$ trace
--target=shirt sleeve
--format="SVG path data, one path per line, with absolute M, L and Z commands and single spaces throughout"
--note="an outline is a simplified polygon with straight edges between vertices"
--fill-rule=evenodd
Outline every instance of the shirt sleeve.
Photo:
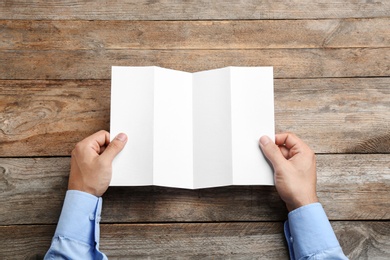
M 68 190 L 66 194 L 62 210 L 56 230 L 50 248 L 46 254 L 44 259 L 108 259 L 105 255 L 99 251 L 99 243 L 100 231 L 99 227 L 102 205 L 102 198 L 84 192 L 73 190 Z
M 295 260 L 306 259 L 348 259 L 344 254 L 341 248 L 323 208 L 320 203 L 314 203 L 299 208 L 290 212 L 288 215 L 288 219 L 285 223 L 284 228 L 285 235 L 287 242 L 291 259 Z

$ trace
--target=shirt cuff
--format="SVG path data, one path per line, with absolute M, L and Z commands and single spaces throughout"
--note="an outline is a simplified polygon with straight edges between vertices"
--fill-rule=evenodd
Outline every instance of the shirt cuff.
M 67 190 L 60 218 L 54 236 L 64 237 L 72 239 L 94 246 L 98 246 L 100 233 L 99 224 L 101 218 L 102 198 L 83 192 L 75 190 Z
M 320 203 L 314 203 L 312 204 L 306 205 L 290 212 L 288 215 L 288 219 L 285 223 L 284 229 L 286 238 L 290 253 L 291 259 L 300 259 L 303 257 L 313 255 L 322 251 L 340 246 L 324 210 Z

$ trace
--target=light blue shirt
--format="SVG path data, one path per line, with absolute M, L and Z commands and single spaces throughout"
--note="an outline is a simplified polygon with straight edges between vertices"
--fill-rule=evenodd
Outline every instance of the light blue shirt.
M 105 255 L 99 251 L 99 243 L 100 233 L 99 224 L 101 217 L 102 199 L 88 193 L 74 190 L 68 190 L 66 194 L 61 214 L 50 248 L 46 254 L 44 259 L 107 259 L 106 255 Z
M 288 214 L 288 219 L 284 225 L 284 231 L 288 246 L 291 260 L 311 259 L 348 259 L 344 254 L 335 235 L 333 230 L 322 206 L 320 203 L 313 203 L 299 208 L 292 211 Z
M 106 255 L 99 251 L 99 240 L 100 234 L 99 225 L 102 206 L 102 199 L 81 191 L 69 190 L 66 195 L 60 218 L 50 248 L 46 254 L 44 259 L 107 259 Z M 290 258 L 294 260 L 307 259 L 347 259 L 343 253 L 341 248 L 330 224 L 320 203 L 316 203 L 307 205 L 290 212 L 284 226 L 284 230 L 290 254 Z

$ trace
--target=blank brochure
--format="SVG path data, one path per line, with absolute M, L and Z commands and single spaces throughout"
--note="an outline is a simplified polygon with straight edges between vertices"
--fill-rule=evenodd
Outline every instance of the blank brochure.
M 274 185 L 273 170 L 264 157 L 258 144 L 259 138 L 264 134 L 274 139 L 273 67 L 231 67 L 191 73 L 156 67 L 125 67 L 113 66 L 112 71 L 111 100 L 111 139 L 121 132 L 128 134 L 128 143 L 120 154 L 114 159 L 111 186 L 132 186 L 153 185 L 193 189 L 232 185 Z

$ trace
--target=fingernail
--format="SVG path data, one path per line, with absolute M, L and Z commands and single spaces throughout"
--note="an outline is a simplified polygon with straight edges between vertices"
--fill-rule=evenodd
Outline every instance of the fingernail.
M 120 141 L 124 142 L 128 139 L 127 138 L 126 134 L 122 133 L 121 133 L 117 135 L 116 138 L 117 139 Z
M 261 145 L 265 146 L 266 145 L 272 140 L 267 136 L 262 136 L 260 139 L 260 141 Z

